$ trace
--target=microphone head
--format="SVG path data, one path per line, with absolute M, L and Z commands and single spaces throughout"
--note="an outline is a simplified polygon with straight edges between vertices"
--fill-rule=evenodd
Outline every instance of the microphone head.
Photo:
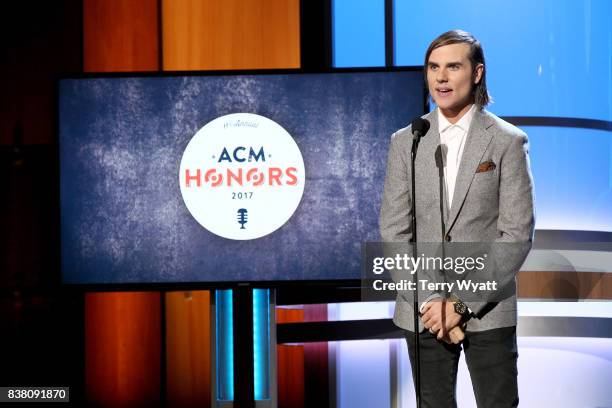
M 430 122 L 427 120 L 419 117 L 411 122 L 411 130 L 414 135 L 417 135 L 422 136 L 426 134 L 430 127 Z

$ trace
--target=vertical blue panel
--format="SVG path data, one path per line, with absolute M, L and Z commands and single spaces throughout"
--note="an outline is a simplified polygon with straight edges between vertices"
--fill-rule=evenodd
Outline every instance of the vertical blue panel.
M 269 330 L 270 324 L 269 289 L 253 289 L 253 341 L 254 375 L 254 392 L 256 400 L 270 399 L 270 335 Z
M 461 28 L 474 34 L 482 42 L 485 51 L 489 89 L 495 101 L 494 108 L 500 115 L 574 117 L 612 120 L 612 26 L 610 22 L 612 14 L 612 2 L 606 0 L 574 1 L 540 0 L 491 1 L 467 0 L 459 2 L 448 0 L 433 2 L 422 0 L 395 0 L 394 15 L 396 65 L 422 65 L 425 52 L 430 42 L 440 34 L 451 29 Z
M 217 375 L 216 379 L 217 385 L 217 400 L 230 401 L 234 399 L 234 379 L 233 375 L 234 371 L 233 350 L 233 291 L 231 290 L 215 290 L 216 302 L 216 359 Z
M 385 23 L 384 0 L 332 0 L 333 67 L 372 67 L 385 65 Z

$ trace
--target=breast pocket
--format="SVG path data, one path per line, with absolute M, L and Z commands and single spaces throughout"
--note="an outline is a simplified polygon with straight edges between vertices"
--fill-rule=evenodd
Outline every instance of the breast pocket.
M 489 170 L 491 171 L 479 172 L 475 174 L 470 189 L 474 194 L 480 196 L 493 197 L 497 197 L 499 193 L 499 174 L 497 170 Z

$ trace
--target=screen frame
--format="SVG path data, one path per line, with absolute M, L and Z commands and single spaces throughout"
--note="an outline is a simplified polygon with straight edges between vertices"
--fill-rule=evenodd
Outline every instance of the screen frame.
M 61 230 L 61 169 L 60 146 L 60 82 L 66 80 L 120 78 L 177 78 L 228 76 L 247 76 L 328 74 L 418 72 L 423 72 L 423 66 L 395 66 L 387 67 L 328 68 L 324 69 L 260 69 L 238 70 L 182 71 L 95 72 L 60 74 L 55 78 L 55 99 L 54 131 L 57 144 L 57 181 L 58 213 L 57 218 L 58 228 L 57 232 L 58 246 L 57 266 L 60 276 L 60 285 L 68 290 L 106 292 L 157 291 L 172 291 L 226 289 L 233 289 L 244 287 L 268 289 L 273 288 L 292 288 L 299 287 L 326 288 L 333 291 L 341 291 L 346 290 L 353 293 L 355 288 L 361 285 L 360 279 L 293 280 L 247 280 L 233 281 L 157 282 L 121 283 L 66 283 L 63 278 Z M 430 111 L 430 103 L 425 80 L 423 75 L 422 97 L 422 116 Z

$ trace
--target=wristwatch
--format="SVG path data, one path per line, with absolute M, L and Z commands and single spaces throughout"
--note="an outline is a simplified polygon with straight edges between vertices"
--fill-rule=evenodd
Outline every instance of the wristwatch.
M 463 303 L 460 299 L 455 296 L 451 296 L 450 300 L 452 301 L 454 309 L 454 311 L 458 314 L 462 316 L 462 322 L 466 322 L 470 320 L 472 316 L 471 312 L 465 303 Z

